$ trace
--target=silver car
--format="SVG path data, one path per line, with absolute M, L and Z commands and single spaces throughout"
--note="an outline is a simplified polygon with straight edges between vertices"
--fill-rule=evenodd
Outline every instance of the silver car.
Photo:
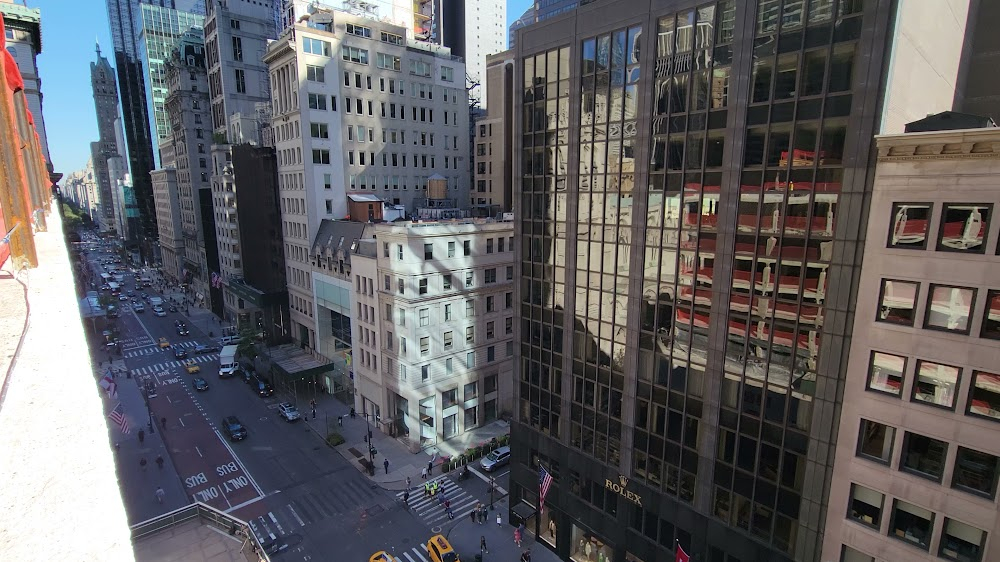
M 487 472 L 492 472 L 505 465 L 510 461 L 511 451 L 509 446 L 505 446 L 496 449 L 483 458 L 480 463 L 482 469 Z
M 296 407 L 290 403 L 285 402 L 278 405 L 279 414 L 288 422 L 293 422 L 298 420 L 302 417 Z

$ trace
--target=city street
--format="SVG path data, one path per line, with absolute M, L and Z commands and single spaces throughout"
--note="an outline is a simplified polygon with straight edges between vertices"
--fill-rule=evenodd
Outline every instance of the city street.
M 119 351 L 95 349 L 95 363 L 103 373 L 110 366 L 118 374 L 119 394 L 131 426 L 130 434 L 122 436 L 114 426 L 111 432 L 119 437 L 119 475 L 132 524 L 198 500 L 247 521 L 262 542 L 275 541 L 280 551 L 274 558 L 285 560 L 326 560 L 333 551 L 343 560 L 367 560 L 372 553 L 383 549 L 395 553 L 401 562 L 427 562 L 426 540 L 435 533 L 448 534 L 467 518 L 474 504 L 489 504 L 488 478 L 477 475 L 459 484 L 439 475 L 456 517 L 450 520 L 440 505 L 419 499 L 421 482 L 414 482 L 409 510 L 403 504 L 403 492 L 383 490 L 322 440 L 321 436 L 304 422 L 288 423 L 277 412 L 278 403 L 289 398 L 277 394 L 263 399 L 239 378 L 218 379 L 218 353 L 193 354 L 196 345 L 217 343 L 218 333 L 210 337 L 203 328 L 213 326 L 211 314 L 201 308 L 190 312 L 200 318 L 185 317 L 183 307 L 162 317 L 154 316 L 148 305 L 144 313 L 135 313 L 128 301 L 120 301 L 121 316 L 117 319 Z M 231 443 L 220 424 L 223 417 L 236 415 L 248 431 L 247 439 Z M 501 551 L 500 534 L 510 535 L 511 527 L 495 525 L 496 513 L 506 513 L 506 501 L 498 494 L 488 533 Z M 478 550 L 479 535 L 466 537 L 467 528 L 456 545 L 463 557 L 471 559 Z M 100 279 L 102 253 L 93 252 L 88 257 L 94 278 Z M 135 289 L 133 276 L 127 275 L 124 289 L 158 295 L 152 288 Z M 206 379 L 209 390 L 196 391 L 191 383 L 196 376 Z M 174 326 L 177 319 L 186 322 L 190 334 L 181 337 Z M 201 371 L 188 375 L 181 361 L 193 361 Z M 164 503 L 158 504 L 152 491 L 161 486 L 167 494 Z M 188 358 L 179 361 L 173 356 L 176 348 L 187 350 Z M 506 470 L 498 474 L 497 485 L 506 490 Z M 148 412 L 143 387 L 156 389 L 148 399 Z M 164 468 L 153 466 L 154 458 L 163 455 Z M 144 430 L 144 443 L 138 443 L 138 430 Z M 170 347 L 159 347 L 160 338 L 165 338 Z M 146 459 L 147 467 L 140 468 L 139 459 Z

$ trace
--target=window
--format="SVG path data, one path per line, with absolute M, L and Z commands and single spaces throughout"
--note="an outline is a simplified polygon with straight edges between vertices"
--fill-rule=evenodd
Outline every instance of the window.
M 313 149 L 312 153 L 313 164 L 330 164 L 330 151 L 325 149 Z
M 468 352 L 467 355 L 466 366 L 469 370 L 475 367 L 475 352 Z
M 849 518 L 876 529 L 879 528 L 884 501 L 884 494 L 860 485 L 851 483 L 851 498 L 848 513 Z
M 512 292 L 506 292 L 505 295 L 505 309 L 511 309 L 512 307 Z
M 469 326 L 467 327 L 466 328 L 466 343 L 474 343 L 474 326 Z
M 446 375 L 450 376 L 453 375 L 454 371 L 453 364 L 453 359 L 451 358 L 446 358 L 445 363 L 446 371 Z
M 892 209 L 892 228 L 889 234 L 888 246 L 892 248 L 911 249 L 925 249 L 932 210 L 932 205 L 928 203 L 895 203 Z
M 842 545 L 842 549 L 841 553 L 840 562 L 876 562 L 875 558 L 846 545 Z
M 1000 339 L 1000 290 L 992 290 L 987 293 L 987 300 L 983 318 L 981 333 L 981 337 L 992 339 Z
M 452 349 L 453 345 L 453 331 L 448 331 L 443 334 L 443 343 L 444 349 L 449 350 L 447 349 Z
M 450 67 L 442 66 L 441 69 L 441 78 L 443 81 L 454 82 L 454 69 Z
M 513 341 L 507 341 L 506 344 L 506 357 L 511 357 L 515 354 L 514 353 Z
M 987 204 L 946 204 L 943 209 L 937 247 L 938 251 L 952 251 L 970 253 L 983 253 L 985 249 L 985 237 L 987 233 L 992 206 Z
M 946 442 L 910 432 L 905 432 L 900 463 L 900 470 L 939 482 L 943 473 L 948 446 Z
M 484 271 L 485 283 L 490 284 L 496 283 L 496 268 L 489 268 Z
M 442 276 L 443 282 L 443 290 L 450 290 L 452 287 L 452 275 L 449 273 L 447 273 Z
M 328 214 L 332 214 L 333 212 L 333 201 L 328 199 L 326 200 L 325 201 L 325 205 L 326 213 Z
M 332 189 L 332 174 L 323 174 L 323 181 L 324 189 L 328 189 L 326 190 Z
M 492 321 L 486 323 L 486 339 L 493 339 L 495 336 L 495 323 Z
M 329 42 L 307 37 L 303 39 L 303 52 L 318 55 L 330 57 L 330 48 L 331 46 Z
M 323 67 L 314 65 L 307 65 L 307 80 L 321 83 L 325 82 L 325 72 Z
M 890 461 L 896 428 L 866 419 L 861 419 L 857 455 L 888 464 Z
M 401 355 L 405 355 L 407 350 L 407 342 L 406 338 L 401 336 L 400 339 L 400 343 L 399 348 Z
M 463 248 L 464 256 L 470 256 L 471 254 L 471 242 L 469 241 L 463 241 Z
M 905 357 L 879 352 L 873 352 L 869 371 L 868 384 L 868 389 L 883 392 L 897 396 L 901 395 L 904 370 L 906 361 Z
M 421 356 L 425 356 L 429 354 L 430 348 L 429 337 L 421 337 L 419 341 L 420 345 L 420 352 Z
M 398 280 L 397 278 L 398 293 L 401 294 L 405 294 L 405 284 L 404 279 L 400 278 Z
M 406 324 L 406 313 L 405 309 L 400 308 L 399 310 L 398 308 L 399 324 L 401 326 L 405 326 Z
M 428 290 L 428 281 L 425 277 L 418 280 L 418 294 L 423 295 L 427 294 Z
M 925 550 L 929 548 L 934 515 L 930 511 L 909 503 L 895 499 L 889 530 L 891 536 L 912 544 Z
M 429 368 L 430 368 L 429 364 L 426 364 L 421 366 L 421 381 L 425 381 L 429 380 Z
M 925 328 L 935 329 L 964 334 L 968 334 L 970 326 L 969 317 L 971 309 L 974 305 L 975 289 L 932 284 L 928 292 L 927 310 L 925 314 Z
M 920 360 L 917 365 L 915 382 L 913 390 L 913 400 L 932 404 L 950 409 L 954 407 L 956 393 L 959 381 L 959 368 L 951 366 Z
M 507 266 L 506 269 L 506 280 L 510 281 L 513 279 L 514 267 L 512 266 Z
M 502 254 L 505 250 L 505 238 L 501 237 L 497 239 L 497 244 L 498 246 L 497 251 Z
M 491 295 L 486 297 L 486 313 L 495 312 L 495 297 Z
M 469 318 L 474 317 L 476 314 L 475 302 L 471 299 L 466 300 L 466 317 Z
M 456 405 L 458 399 L 457 388 L 452 389 L 441 392 L 442 400 L 442 410 Z
M 396 71 L 401 71 L 400 64 L 401 60 L 400 57 L 377 52 L 377 64 L 378 68 Z
M 453 319 L 452 310 L 452 305 L 450 304 L 445 304 L 444 307 L 444 311 L 445 321 L 450 321 Z
M 386 302 L 385 307 L 385 320 L 392 322 L 393 316 L 393 308 L 391 304 Z
M 505 318 L 505 334 L 512 334 L 513 318 L 511 317 L 507 317 L 509 318 Z
M 371 38 L 371 29 L 367 27 L 346 23 L 346 29 L 347 33 L 367 38 Z
M 946 517 L 939 549 L 940 557 L 961 562 L 980 562 L 986 537 L 985 531 Z
M 420 327 L 425 327 L 429 325 L 429 308 L 423 308 L 418 310 L 419 324 Z
M 465 283 L 465 287 L 468 288 L 472 287 L 473 284 L 474 274 L 471 270 L 466 272 Z
M 344 61 L 348 61 L 360 64 L 368 64 L 368 50 L 349 46 L 342 46 L 342 58 Z
M 489 394 L 497 391 L 497 375 L 489 375 L 484 380 L 484 394 Z
M 397 45 L 404 45 L 403 37 L 395 34 L 384 32 L 380 32 L 381 41 L 387 43 Z
M 329 138 L 328 128 L 328 124 L 324 123 L 310 123 L 310 132 L 312 138 L 320 138 L 324 139 Z
M 397 245 L 397 260 L 402 260 L 403 258 L 403 246 L 398 244 Z
M 323 110 L 327 110 L 326 95 L 318 94 L 308 93 L 308 106 L 310 109 Z
M 448 241 L 448 252 L 447 257 L 451 258 L 455 257 L 455 243 L 454 241 L 450 241 L 449 243 Z
M 406 373 L 406 365 L 402 364 L 399 364 L 399 376 L 402 381 L 406 381 L 407 374 Z
M 431 73 L 431 65 L 426 62 L 417 60 L 410 60 L 410 73 L 418 76 L 422 76 L 429 77 Z
M 994 455 L 963 447 L 958 447 L 952 480 L 952 487 L 961 490 L 993 499 L 996 494 L 998 475 L 1000 471 L 1000 458 Z
M 920 284 L 915 282 L 883 279 L 880 294 L 880 304 L 877 321 L 909 326 L 913 326 L 915 318 L 915 306 Z
M 489 346 L 487 349 L 487 362 L 491 362 L 495 361 L 495 346 Z
M 979 371 L 974 371 L 972 384 L 970 388 L 970 395 L 968 401 L 968 413 L 971 415 L 985 417 L 1000 422 L 1000 375 Z
M 433 259 L 433 243 L 425 243 L 423 247 L 424 249 L 424 259 L 427 260 Z
M 243 69 L 235 69 L 235 79 L 236 93 L 246 93 L 245 72 Z
M 233 36 L 232 41 L 233 61 L 243 61 L 242 44 L 241 37 Z

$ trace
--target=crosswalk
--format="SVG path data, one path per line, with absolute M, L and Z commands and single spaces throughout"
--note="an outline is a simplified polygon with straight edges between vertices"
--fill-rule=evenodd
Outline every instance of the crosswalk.
M 424 542 L 418 546 L 398 554 L 394 552 L 390 552 L 392 562 L 429 562 L 429 558 L 427 546 Z
M 301 495 L 261 516 L 249 520 L 249 524 L 256 535 L 262 541 L 273 540 L 289 534 L 300 528 L 345 514 L 365 510 L 371 517 L 385 508 L 375 503 L 380 500 L 384 501 L 384 497 L 379 490 L 366 486 L 359 486 L 347 481 L 334 487 Z M 370 505 L 375 507 L 364 508 Z
M 446 476 L 441 476 L 430 481 L 440 483 L 439 492 L 432 497 L 425 496 L 422 481 L 410 491 L 409 502 L 409 510 L 430 526 L 440 525 L 448 520 L 448 515 L 443 503 L 444 499 L 450 500 L 450 504 L 454 518 L 468 517 L 480 500 L 459 486 Z M 405 492 L 398 492 L 396 496 L 401 502 Z
M 144 338 L 147 343 L 141 344 L 147 347 L 134 349 L 125 352 L 123 357 L 129 358 L 153 355 L 159 353 L 169 353 L 171 349 L 178 348 L 190 349 L 198 346 L 200 342 L 189 340 L 171 341 L 171 347 L 167 349 L 160 348 L 154 344 L 149 338 Z M 130 347 L 126 345 L 125 347 Z
M 218 353 L 212 354 L 191 356 L 187 359 L 180 361 L 175 360 L 158 363 L 154 365 L 130 369 L 134 375 L 143 375 L 163 372 L 175 368 L 181 368 L 185 362 L 192 361 L 196 363 L 201 364 L 217 361 L 219 357 Z

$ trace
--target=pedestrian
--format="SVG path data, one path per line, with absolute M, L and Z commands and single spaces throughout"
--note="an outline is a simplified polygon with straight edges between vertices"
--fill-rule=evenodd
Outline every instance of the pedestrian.
M 407 490 L 409 490 L 411 486 L 411 480 L 409 476 L 408 475 L 405 479 L 406 486 Z
M 428 462 L 427 469 L 427 473 L 428 475 L 432 475 L 433 467 L 433 460 L 429 461 Z
M 404 493 L 403 497 L 404 505 L 408 507 L 409 494 L 409 490 L 405 490 Z
M 451 502 L 447 499 L 444 500 L 444 505 L 446 510 L 450 511 Z
M 143 444 L 144 440 L 145 434 L 143 430 L 139 430 L 138 435 L 138 440 L 141 446 Z
M 386 457 L 386 460 L 385 458 L 383 464 L 385 471 L 385 473 L 388 474 L 389 466 L 389 461 Z
M 167 427 L 167 418 L 165 417 L 161 417 L 160 422 L 161 420 L 161 426 L 164 431 Z
M 449 505 L 446 510 L 449 519 L 454 519 L 454 514 L 452 510 Z
M 430 495 L 429 484 L 430 483 L 425 482 L 423 486 L 424 490 L 424 496 L 425 498 L 429 496 Z
M 158 466 L 158 468 L 162 470 L 164 462 L 164 461 L 163 457 L 158 455 L 155 461 Z
M 426 480 L 428 476 L 428 472 L 426 468 L 422 468 L 421 473 L 421 475 L 422 479 Z
M 483 524 L 487 520 L 488 514 L 488 510 L 487 508 L 484 504 L 481 509 L 482 518 Z
M 502 517 L 501 513 L 498 513 L 496 518 L 497 524 L 498 526 L 502 526 Z
M 165 493 L 162 487 L 157 487 L 156 492 L 155 490 L 155 495 L 159 503 L 162 504 L 164 499 Z
M 477 521 L 478 506 L 472 511 L 470 511 L 470 519 L 473 523 Z
M 526 533 L 526 527 L 523 521 L 519 525 L 518 529 L 519 533 L 522 538 L 525 537 Z
M 521 534 L 520 527 L 519 527 L 515 529 L 513 534 L 514 542 L 517 547 L 521 547 Z
M 145 471 L 147 462 L 145 458 L 143 457 L 142 457 L 139 462 L 140 466 L 143 471 Z
M 480 545 L 481 551 L 482 552 L 489 553 L 487 546 L 486 540 L 484 535 L 481 535 Z

